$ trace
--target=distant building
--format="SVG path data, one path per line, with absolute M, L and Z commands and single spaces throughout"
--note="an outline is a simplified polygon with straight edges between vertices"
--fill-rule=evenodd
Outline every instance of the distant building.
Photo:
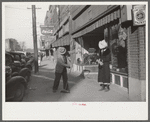
M 6 39 L 5 42 L 5 50 L 8 51 L 15 51 L 16 43 L 13 39 Z

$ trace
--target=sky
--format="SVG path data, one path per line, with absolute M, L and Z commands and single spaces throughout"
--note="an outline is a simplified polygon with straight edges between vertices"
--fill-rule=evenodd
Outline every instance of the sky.
M 3 13 L 5 14 L 1 16 L 5 18 L 3 26 L 5 27 L 5 39 L 9 38 L 13 38 L 17 40 L 19 42 L 25 42 L 26 49 L 27 48 L 33 48 L 33 38 L 32 21 L 32 9 L 27 9 L 30 8 L 31 8 L 32 4 L 33 6 L 34 4 L 29 3 L 25 4 L 15 3 L 12 4 L 8 3 L 10 4 L 5 4 L 3 7 L 5 12 Z M 39 25 L 43 25 L 44 24 L 44 20 L 46 15 L 46 12 L 49 8 L 49 4 L 40 4 L 34 5 L 36 5 L 36 8 L 42 8 L 40 9 L 36 9 L 36 15 L 37 31 L 37 35 L 38 46 L 39 48 L 39 43 L 41 32 L 40 34 L 40 29 Z

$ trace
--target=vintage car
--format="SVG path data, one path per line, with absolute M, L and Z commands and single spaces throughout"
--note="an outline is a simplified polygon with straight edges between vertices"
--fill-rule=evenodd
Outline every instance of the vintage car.
M 27 87 L 27 82 L 25 78 L 21 76 L 12 75 L 12 70 L 10 66 L 6 66 L 5 69 L 5 78 L 6 76 L 5 83 L 5 100 L 6 102 L 13 101 L 18 101 L 18 102 L 23 100 L 23 99 L 25 92 L 25 91 Z
M 24 77 L 25 78 L 27 82 L 29 82 L 31 74 L 31 71 L 29 70 L 30 69 L 21 65 L 25 65 L 23 64 L 19 61 L 20 60 L 16 61 L 14 60 L 14 56 L 9 53 L 6 52 L 5 55 L 5 59 L 6 63 L 5 61 L 5 66 L 9 66 L 11 68 L 12 72 L 12 76 L 19 76 L 17 75 Z
M 18 60 L 20 64 L 21 62 L 21 67 L 24 68 L 29 68 L 27 69 L 32 70 L 34 65 L 34 58 L 30 58 L 28 57 L 23 53 L 19 52 L 9 51 L 10 52 L 6 52 L 8 53 L 12 55 L 13 55 L 14 59 L 14 63 L 15 61 L 17 64 Z

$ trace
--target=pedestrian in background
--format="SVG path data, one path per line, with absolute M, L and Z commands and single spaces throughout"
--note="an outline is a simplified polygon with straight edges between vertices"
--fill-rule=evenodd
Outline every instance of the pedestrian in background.
M 110 84 L 110 69 L 109 64 L 111 59 L 110 50 L 108 47 L 108 45 L 106 41 L 105 40 L 101 40 L 103 41 L 100 41 L 98 45 L 100 49 L 99 55 L 99 59 L 96 61 L 99 63 L 98 68 L 98 81 L 101 87 L 100 91 L 105 90 L 106 92 L 110 90 L 109 86 Z
M 53 50 L 54 62 L 56 65 L 57 56 L 57 52 L 56 48 L 53 48 Z
M 52 48 L 50 50 L 51 56 L 51 60 L 54 64 L 54 52 Z
M 66 54 L 66 49 L 64 47 L 60 47 L 56 50 L 58 51 L 58 55 L 56 64 L 55 69 L 55 77 L 53 87 L 53 92 L 56 92 L 58 88 L 60 82 L 61 76 L 63 79 L 63 89 L 67 91 L 68 92 L 70 92 L 69 87 L 67 81 L 68 81 L 67 72 L 67 68 L 70 68 L 70 65 L 67 64 L 67 58 L 65 54 Z
M 44 50 L 46 51 L 46 58 L 49 59 L 49 49 Z

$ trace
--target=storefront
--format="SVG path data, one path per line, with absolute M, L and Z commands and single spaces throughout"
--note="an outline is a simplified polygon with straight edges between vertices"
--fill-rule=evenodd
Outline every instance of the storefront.
M 111 60 L 110 64 L 111 76 L 111 80 L 112 84 L 114 84 L 118 85 L 129 94 L 129 98 L 131 95 L 131 99 L 138 100 L 145 99 L 145 97 L 141 98 L 141 96 L 137 97 L 137 93 L 139 95 L 142 91 L 143 96 L 145 92 L 141 87 L 145 87 L 145 77 L 143 77 L 144 81 L 142 79 L 142 82 L 143 86 L 138 86 L 139 90 L 133 90 L 133 87 L 137 86 L 136 82 L 140 82 L 137 84 L 141 84 L 138 76 L 142 74 L 146 74 L 145 71 L 146 69 L 142 68 L 143 72 L 139 72 L 139 59 L 140 61 L 139 51 L 141 50 L 138 43 L 142 41 L 144 46 L 145 44 L 145 38 L 144 33 L 145 35 L 145 29 L 144 25 L 143 25 L 139 27 L 135 27 L 133 24 L 132 12 L 133 6 L 131 5 L 126 5 L 122 6 L 113 6 L 106 11 L 94 20 L 94 19 L 89 22 L 84 26 L 75 32 L 72 33 L 72 48 L 73 46 L 75 51 L 74 62 L 74 71 L 78 71 L 81 72 L 85 70 L 90 72 L 88 76 L 91 78 L 93 78 L 97 79 L 98 69 L 98 65 L 96 61 L 99 50 L 98 46 L 98 42 L 104 39 L 108 42 L 109 47 L 111 51 Z M 140 33 L 142 37 L 138 36 L 138 32 Z M 143 67 L 145 66 L 145 62 L 143 60 Z M 142 54 L 145 49 L 142 46 L 142 50 L 143 48 Z M 134 80 L 134 84 L 132 81 L 130 80 Z M 137 30 L 142 29 L 139 31 Z M 135 93 L 133 92 L 138 91 Z M 132 97 L 134 96 L 135 98 Z
M 121 15 L 120 6 L 115 7 L 110 11 L 106 12 L 106 14 L 102 16 L 96 21 L 94 23 L 90 23 L 87 27 L 80 31 L 74 34 L 73 37 L 76 43 L 76 48 L 77 52 L 76 59 L 76 64 L 82 66 L 81 70 L 82 69 L 89 70 L 91 73 L 93 77 L 95 73 L 97 75 L 98 69 L 98 65 L 96 61 L 96 60 L 98 57 L 99 50 L 98 45 L 99 41 L 103 40 L 104 38 L 108 43 L 109 47 L 111 51 L 111 72 L 112 82 L 125 87 L 126 88 L 128 88 L 127 81 L 127 75 L 128 77 L 127 68 L 127 48 L 126 41 L 125 39 L 123 43 L 124 43 L 123 47 L 119 47 L 119 41 L 118 37 L 119 33 L 122 33 L 119 31 L 123 31 L 120 24 L 121 20 Z M 119 83 L 121 82 L 120 79 L 123 79 L 123 84 Z M 96 79 L 98 77 L 96 76 L 95 76 Z M 122 53 L 121 55 L 119 54 Z M 124 59 L 121 58 L 123 57 Z

